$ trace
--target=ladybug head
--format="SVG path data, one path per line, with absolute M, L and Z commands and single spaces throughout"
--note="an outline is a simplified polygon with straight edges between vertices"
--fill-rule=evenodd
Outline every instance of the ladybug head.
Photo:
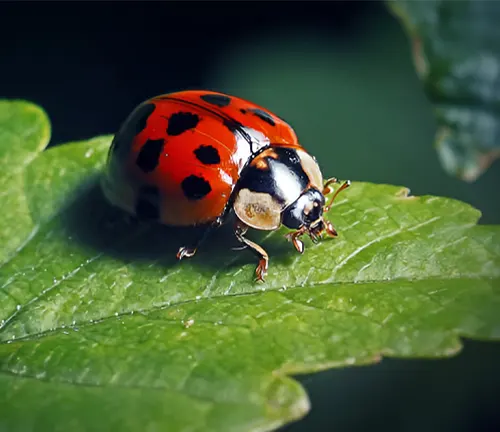
M 303 243 L 297 238 L 303 234 L 308 234 L 314 243 L 318 242 L 321 234 L 325 231 L 330 237 L 336 237 L 337 233 L 330 221 L 325 220 L 323 215 L 330 209 L 334 199 L 340 191 L 351 185 L 348 180 L 338 189 L 327 205 L 325 205 L 325 195 L 316 188 L 310 188 L 306 190 L 300 195 L 298 199 L 285 209 L 282 216 L 282 223 L 289 228 L 296 229 L 295 233 L 290 233 L 287 237 L 291 239 L 299 252 L 303 251 Z
M 283 213 L 282 223 L 289 228 L 295 229 L 299 229 L 303 227 L 309 228 L 316 227 L 322 223 L 323 208 L 325 204 L 325 197 L 320 191 L 314 188 L 310 188 L 301 194 L 298 199 L 286 208 Z

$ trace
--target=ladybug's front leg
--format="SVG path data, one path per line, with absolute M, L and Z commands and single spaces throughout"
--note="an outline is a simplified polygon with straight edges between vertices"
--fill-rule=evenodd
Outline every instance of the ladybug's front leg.
M 302 227 L 296 231 L 286 234 L 285 237 L 287 240 L 291 241 L 297 251 L 302 254 L 304 250 L 304 243 L 298 238 L 301 236 L 306 232 L 306 228 Z
M 264 282 L 264 279 L 267 274 L 269 258 L 267 252 L 259 245 L 251 241 L 244 237 L 244 234 L 248 231 L 248 227 L 241 222 L 236 225 L 235 230 L 235 235 L 238 241 L 249 247 L 252 252 L 259 258 L 259 263 L 255 271 L 257 277 L 257 281 Z

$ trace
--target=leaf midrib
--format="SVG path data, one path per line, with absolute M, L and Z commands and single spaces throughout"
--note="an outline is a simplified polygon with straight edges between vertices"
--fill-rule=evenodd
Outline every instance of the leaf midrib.
M 149 314 L 195 303 L 210 302 L 222 299 L 262 295 L 273 292 L 286 296 L 285 292 L 292 291 L 306 290 L 308 291 L 328 285 L 333 289 L 337 286 L 343 287 L 347 284 L 356 285 L 381 285 L 390 284 L 396 282 L 409 283 L 425 281 L 439 281 L 448 282 L 456 280 L 480 280 L 492 281 L 497 279 L 497 277 L 462 275 L 444 278 L 439 276 L 432 277 L 412 278 L 395 278 L 388 280 L 368 280 L 357 282 L 348 282 L 344 281 L 332 282 L 322 281 L 306 287 L 299 285 L 291 286 L 284 290 L 281 288 L 272 288 L 264 292 L 260 291 L 255 291 L 244 293 L 225 294 L 197 299 L 193 298 L 178 302 L 154 306 L 148 309 L 130 310 L 111 315 L 106 316 L 84 321 L 75 321 L 70 324 L 66 324 L 36 333 L 31 333 L 21 337 L 17 337 L 12 340 L 6 340 L 0 341 L 0 345 L 15 342 L 32 340 L 63 331 L 75 331 L 74 327 L 79 329 L 100 324 L 106 321 L 129 317 L 134 315 L 146 317 L 149 320 L 156 320 L 164 322 L 168 324 L 182 325 L 182 320 L 152 318 Z M 312 309 L 342 313 L 349 315 L 366 318 L 373 323 L 383 327 L 386 325 L 365 315 L 337 309 L 333 308 L 322 308 L 293 299 L 289 299 L 295 303 L 308 308 Z M 222 323 L 217 325 L 232 327 L 247 328 L 247 326 L 236 324 L 226 324 Z M 198 319 L 195 321 L 214 325 L 215 321 Z M 444 307 L 440 303 L 436 303 L 440 306 Z M 6 329 L 5 325 L 2 330 Z M 412 283 L 409 287 L 413 287 Z

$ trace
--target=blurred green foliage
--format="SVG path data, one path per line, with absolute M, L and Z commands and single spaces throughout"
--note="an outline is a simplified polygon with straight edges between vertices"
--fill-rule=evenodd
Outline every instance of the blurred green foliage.
M 432 0 L 426 1 L 390 0 L 386 3 L 401 21 L 411 38 L 414 62 L 427 94 L 433 104 L 433 110 L 438 120 L 439 126 L 436 138 L 436 147 L 441 161 L 447 172 L 467 181 L 475 181 L 500 155 L 500 25 L 500 1 L 477 1 L 473 0 L 455 1 Z

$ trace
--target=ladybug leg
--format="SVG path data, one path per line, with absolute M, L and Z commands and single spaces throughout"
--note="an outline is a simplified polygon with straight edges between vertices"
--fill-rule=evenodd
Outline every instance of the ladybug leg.
M 327 180 L 326 180 L 324 184 L 323 195 L 327 195 L 331 193 L 333 189 L 329 186 L 332 184 L 335 184 L 339 182 L 337 178 L 333 177 Z
M 327 234 L 331 237 L 337 237 L 338 235 L 337 231 L 335 229 L 330 221 L 324 221 L 325 226 L 325 230 Z
M 325 214 L 329 212 L 335 199 L 341 191 L 349 187 L 351 183 L 347 180 L 337 189 L 326 206 L 323 207 L 323 213 Z M 324 229 L 329 237 L 337 237 L 338 234 L 333 225 L 330 221 L 323 219 Z M 326 195 L 332 191 L 330 187 L 331 184 L 338 183 L 338 179 L 332 178 L 325 182 L 324 187 L 323 194 Z M 314 240 L 318 233 L 311 233 L 314 234 L 310 237 Z
M 331 198 L 329 202 L 325 207 L 324 205 L 323 212 L 325 213 L 329 212 L 333 203 L 333 202 L 340 192 L 350 186 L 350 180 L 347 180 L 339 187 Z M 329 182 L 334 183 L 338 183 L 338 179 L 335 179 L 337 181 L 330 181 L 334 179 L 330 179 L 325 184 L 325 191 L 327 187 L 330 191 L 331 191 L 329 187 Z
M 306 232 L 306 228 L 304 227 L 303 227 L 298 230 L 287 234 L 286 233 L 285 238 L 290 241 L 291 241 L 297 251 L 302 254 L 304 250 L 304 243 L 298 238 L 301 236 Z
M 256 275 L 257 281 L 264 282 L 264 279 L 267 274 L 269 258 L 267 252 L 259 245 L 251 241 L 244 237 L 244 235 L 247 231 L 248 227 L 242 224 L 238 224 L 235 229 L 235 235 L 238 241 L 242 243 L 250 249 L 259 259 L 259 263 L 255 271 Z
M 198 246 L 192 247 L 191 247 L 184 246 L 180 247 L 176 255 L 177 260 L 181 260 L 184 258 L 188 258 L 194 256 L 197 250 Z
M 202 233 L 199 238 L 195 241 L 193 245 L 189 246 L 184 246 L 180 247 L 176 255 L 177 260 L 181 260 L 184 258 L 189 258 L 195 255 L 196 251 L 200 246 L 208 237 L 213 231 L 221 225 L 221 222 L 218 218 L 218 220 L 206 228 Z

